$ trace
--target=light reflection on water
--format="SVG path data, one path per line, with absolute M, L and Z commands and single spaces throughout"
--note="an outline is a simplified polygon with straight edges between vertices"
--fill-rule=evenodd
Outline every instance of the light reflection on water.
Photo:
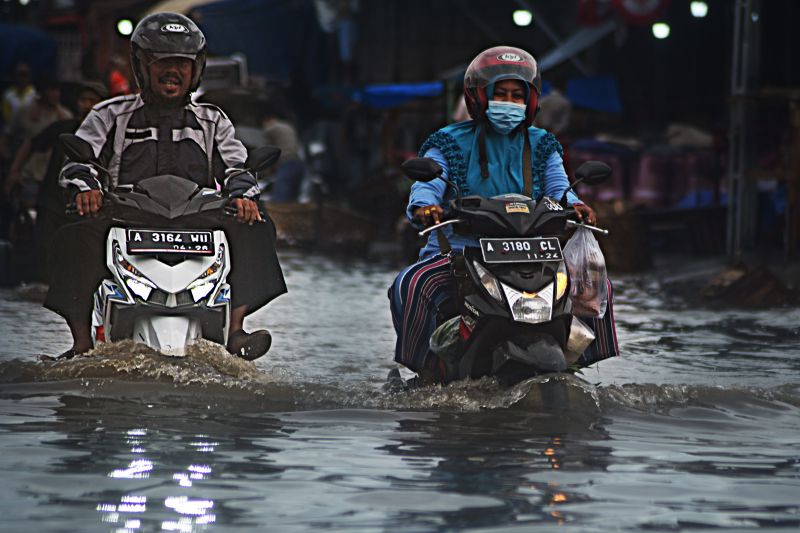
M 613 519 L 622 530 L 669 526 L 665 513 L 678 507 L 685 518 L 703 513 L 701 524 L 758 523 L 768 513 L 773 524 L 789 527 L 797 522 L 796 488 L 800 470 L 796 436 L 798 406 L 773 402 L 748 400 L 704 405 L 709 398 L 672 406 L 667 400 L 655 410 L 634 410 L 617 404 L 594 416 L 568 413 L 552 414 L 513 409 L 470 412 L 397 412 L 378 410 L 336 410 L 269 413 L 249 408 L 244 400 L 195 414 L 190 400 L 178 397 L 147 405 L 115 399 L 63 397 L 64 405 L 29 411 L 3 451 L 17 463 L 28 462 L 42 482 L 55 485 L 37 487 L 49 512 L 63 521 L 92 529 L 85 510 L 95 509 L 101 523 L 137 530 L 202 531 L 215 524 L 225 531 L 262 524 L 289 531 L 311 528 L 391 528 L 398 520 L 416 530 L 448 528 L 562 525 L 594 529 Z M 6 459 L 0 461 L 3 477 L 36 491 L 24 475 L 10 473 Z M 135 465 L 147 465 L 146 477 L 114 475 Z M 31 523 L 44 521 L 33 507 L 18 515 Z M 3 502 L 19 500 L 15 490 L 0 488 Z M 45 430 L 52 435 L 42 443 L 33 440 Z M 88 480 L 84 483 L 60 484 L 73 478 Z M 93 422 L 103 418 L 104 428 L 99 432 Z M 29 453 L 50 458 L 40 464 Z M 142 419 L 154 426 L 142 432 Z M 2 400 L 5 413 L 13 400 Z M 57 422 L 39 422 L 51 417 Z
M 6 290 L 0 299 L 0 477 L 0 524 L 4 530 L 167 531 L 306 531 L 310 529 L 439 531 L 469 529 L 595 531 L 685 530 L 715 528 L 800 528 L 800 441 L 800 310 L 792 309 L 755 311 L 695 309 L 650 280 L 627 278 L 615 283 L 617 318 L 623 357 L 584 372 L 585 384 L 563 383 L 571 409 L 546 409 L 541 383 L 505 391 L 485 382 L 392 395 L 381 390 L 394 344 L 385 291 L 396 271 L 378 264 L 344 263 L 320 257 L 286 256 L 290 293 L 250 318 L 250 327 L 269 326 L 276 338 L 270 356 L 254 364 L 232 360 L 211 346 L 199 347 L 192 361 L 167 360 L 125 344 L 107 346 L 91 358 L 60 364 L 34 362 L 35 354 L 60 352 L 68 344 L 67 330 L 54 315 Z

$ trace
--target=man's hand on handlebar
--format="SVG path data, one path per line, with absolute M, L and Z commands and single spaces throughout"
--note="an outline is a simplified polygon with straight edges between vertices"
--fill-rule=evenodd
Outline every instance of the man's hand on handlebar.
M 261 222 L 262 218 L 258 208 L 258 205 L 255 201 L 243 198 L 237 198 L 232 200 L 231 204 L 236 210 L 235 218 L 240 222 L 251 225 L 255 222 Z
M 87 215 L 96 216 L 103 204 L 103 193 L 99 190 L 88 190 L 90 191 L 79 192 L 75 197 L 76 211 L 81 216 Z
M 440 223 L 444 210 L 439 205 L 429 205 L 416 208 L 413 213 L 413 217 L 426 227 L 431 225 Z
M 585 204 L 576 204 L 572 206 L 576 210 L 577 217 L 580 222 L 585 223 L 589 225 L 595 225 L 597 220 L 595 212 L 592 208 Z

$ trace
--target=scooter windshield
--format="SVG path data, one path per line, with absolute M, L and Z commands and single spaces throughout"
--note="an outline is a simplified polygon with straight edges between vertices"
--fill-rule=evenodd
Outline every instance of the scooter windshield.
M 492 200 L 515 201 L 518 202 L 531 201 L 532 198 L 521 194 L 511 193 L 509 194 L 505 194 L 491 197 Z

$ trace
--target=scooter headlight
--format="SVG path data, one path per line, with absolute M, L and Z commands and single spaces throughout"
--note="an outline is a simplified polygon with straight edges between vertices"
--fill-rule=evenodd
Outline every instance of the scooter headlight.
M 135 295 L 143 300 L 147 300 L 154 289 L 156 289 L 156 285 L 147 278 L 123 257 L 119 243 L 115 241 L 113 250 L 114 254 L 115 265 L 121 278 L 129 290 Z
M 491 273 L 477 261 L 473 261 L 473 265 L 483 286 L 486 290 L 493 298 L 502 303 L 503 299 L 499 283 L 495 276 Z
M 567 287 L 568 283 L 568 276 L 566 267 L 564 262 L 562 261 L 559 265 L 556 275 L 556 292 L 555 301 L 559 300 L 563 297 L 566 292 Z
M 220 244 L 214 263 L 209 267 L 197 278 L 186 287 L 191 293 L 193 299 L 196 303 L 210 294 L 218 282 L 223 269 L 225 256 L 225 249 L 224 244 Z
M 554 283 L 551 283 L 544 288 L 536 293 L 520 292 L 504 284 L 501 284 L 509 304 L 514 320 L 534 324 L 549 321 L 552 316 L 552 307 L 554 287 Z

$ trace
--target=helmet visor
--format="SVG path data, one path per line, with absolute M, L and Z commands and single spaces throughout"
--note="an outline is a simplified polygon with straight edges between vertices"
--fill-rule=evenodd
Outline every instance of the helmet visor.
M 144 63 L 148 66 L 159 60 L 164 59 L 177 57 L 181 58 L 185 58 L 190 60 L 194 62 L 197 58 L 197 54 L 184 53 L 174 52 L 144 52 Z

